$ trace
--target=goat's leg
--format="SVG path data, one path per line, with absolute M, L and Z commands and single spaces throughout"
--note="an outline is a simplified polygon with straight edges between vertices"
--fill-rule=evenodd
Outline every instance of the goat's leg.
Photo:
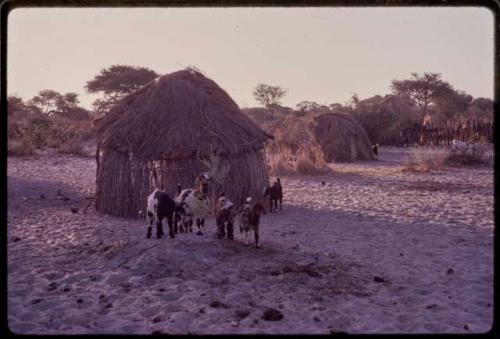
M 227 235 L 228 239 L 233 240 L 233 223 L 231 219 L 230 218 L 227 222 Z
M 259 237 L 259 227 L 257 224 L 254 229 L 255 246 L 256 248 L 260 248 Z
M 175 238 L 173 223 L 173 219 L 172 215 L 168 215 L 167 217 L 167 221 L 169 229 L 169 234 L 170 238 Z
M 157 222 L 157 239 L 160 239 L 162 237 L 163 233 L 162 220 L 158 219 Z
M 269 200 L 270 204 L 270 208 L 269 212 L 272 212 L 273 210 L 273 200 L 271 196 Z
M 147 231 L 147 238 L 151 238 L 152 228 L 154 217 L 152 213 L 151 212 L 147 212 L 147 217 L 149 221 L 150 224 Z
M 282 210 L 282 198 L 279 198 L 279 209 Z
M 174 218 L 173 223 L 174 221 L 173 230 L 176 235 L 180 230 L 178 228 L 178 215 L 175 211 L 174 214 Z
M 217 235 L 219 239 L 224 238 L 225 236 L 225 232 L 224 227 L 225 227 L 223 218 L 222 217 L 218 217 L 216 221 L 217 227 Z
M 202 223 L 202 219 L 198 218 L 196 218 L 197 225 L 198 229 L 198 232 L 195 234 L 199 235 L 203 235 L 202 230 L 201 232 Z
M 191 217 L 190 216 L 187 222 L 187 226 L 185 226 L 189 228 L 189 232 L 193 232 L 193 218 Z

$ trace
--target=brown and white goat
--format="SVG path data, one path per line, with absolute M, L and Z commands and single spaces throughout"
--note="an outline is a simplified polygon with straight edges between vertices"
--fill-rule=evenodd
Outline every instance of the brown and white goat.
M 259 235 L 259 228 L 261 215 L 266 213 L 263 205 L 259 202 L 252 205 L 251 203 L 251 199 L 249 196 L 243 206 L 240 216 L 240 231 L 241 237 L 244 242 L 245 246 L 248 246 L 248 240 L 252 231 L 254 235 L 255 245 L 256 248 L 260 248 Z
M 209 176 L 203 172 L 195 181 L 195 188 L 181 190 L 180 184 L 178 186 L 178 194 L 175 199 L 178 204 L 184 207 L 185 211 L 185 217 L 181 225 L 185 227 L 192 225 L 192 218 L 196 218 L 198 229 L 197 235 L 203 235 L 202 230 L 204 226 L 206 218 L 213 213 L 211 201 L 207 194 L 208 190 L 208 184 L 210 180 Z
M 217 235 L 219 239 L 224 238 L 227 233 L 227 238 L 233 240 L 233 222 L 235 214 L 234 205 L 229 199 L 225 197 L 223 193 L 222 193 L 219 198 L 215 207 L 215 211 L 217 228 Z

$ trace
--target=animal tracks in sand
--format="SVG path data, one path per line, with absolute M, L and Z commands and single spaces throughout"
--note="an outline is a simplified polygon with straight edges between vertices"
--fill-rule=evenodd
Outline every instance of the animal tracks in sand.
M 84 215 L 71 213 L 70 206 L 83 210 L 94 190 L 95 162 L 90 158 L 64 157 L 64 172 L 53 165 L 54 159 L 41 158 L 35 161 L 9 157 L 8 264 L 8 326 L 17 333 L 58 334 L 100 333 L 133 334 L 169 333 L 173 334 L 252 333 L 423 333 L 427 332 L 468 333 L 487 331 L 493 320 L 493 171 L 488 169 L 442 171 L 439 175 L 403 173 L 390 166 L 371 164 L 337 164 L 335 175 L 322 177 L 281 177 L 284 190 L 283 210 L 263 216 L 261 231 L 262 248 L 258 250 L 241 245 L 237 231 L 234 241 L 216 239 L 210 231 L 203 237 L 182 233 L 174 239 L 145 239 L 146 221 L 121 219 L 98 214 L 90 207 Z M 284 316 L 275 322 L 261 319 L 268 308 L 278 311 Z M 70 202 L 52 198 L 58 189 L 71 196 Z M 42 194 L 47 198 L 22 200 L 24 196 L 38 197 Z M 382 149 L 378 159 L 384 159 L 385 153 Z M 214 225 L 214 220 L 209 218 L 206 225 Z

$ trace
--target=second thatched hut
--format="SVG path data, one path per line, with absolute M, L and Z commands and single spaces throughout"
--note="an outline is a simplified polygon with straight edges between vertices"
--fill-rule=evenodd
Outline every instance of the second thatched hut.
M 310 122 L 310 128 L 323 152 L 325 161 L 330 162 L 347 162 L 359 160 L 373 160 L 374 158 L 370 141 L 364 128 L 354 119 L 344 114 L 336 113 L 324 113 L 313 118 Z
M 249 195 L 257 199 L 261 197 L 263 187 L 270 183 L 265 166 L 263 150 L 264 144 L 271 136 L 262 130 L 243 114 L 229 95 L 214 82 L 196 70 L 184 70 L 160 77 L 124 98 L 99 122 L 98 131 L 96 209 L 101 212 L 124 217 L 138 217 L 138 211 L 145 208 L 147 195 L 155 188 L 162 188 L 173 196 L 178 182 L 185 188 L 193 187 L 196 177 L 203 171 L 210 171 L 215 181 L 211 192 L 213 197 L 223 191 L 229 199 L 238 204 Z
M 304 174 L 314 174 L 323 173 L 329 170 L 328 166 L 324 160 L 324 155 L 318 142 L 317 142 L 308 122 L 306 119 L 293 116 L 288 117 L 275 120 L 264 124 L 263 128 L 268 132 L 274 136 L 274 140 L 266 144 L 266 154 L 268 167 L 271 173 L 278 175 L 283 174 L 297 173 Z

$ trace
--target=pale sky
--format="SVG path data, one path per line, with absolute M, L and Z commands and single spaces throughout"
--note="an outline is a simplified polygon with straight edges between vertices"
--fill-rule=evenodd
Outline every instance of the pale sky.
M 316 101 L 321 104 L 346 103 L 355 92 L 362 98 L 390 93 L 390 80 L 408 78 L 412 72 L 437 72 L 457 89 L 463 90 L 475 97 L 493 97 L 494 71 L 494 36 L 493 15 L 488 9 L 479 7 L 363 8 L 331 7 L 309 8 L 250 8 L 22 8 L 12 11 L 8 17 L 7 91 L 28 100 L 43 89 L 79 93 L 82 106 L 88 108 L 97 97 L 86 93 L 83 86 L 104 68 L 117 64 L 148 67 L 161 74 L 171 73 L 193 64 L 216 82 L 242 107 L 259 106 L 251 94 L 257 83 L 283 86 L 288 91 L 281 104 L 292 107 L 304 100 Z

